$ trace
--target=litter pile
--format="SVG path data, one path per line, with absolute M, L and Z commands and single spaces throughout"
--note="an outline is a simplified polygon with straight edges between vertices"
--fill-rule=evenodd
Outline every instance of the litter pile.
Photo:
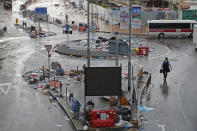
M 26 72 L 22 77 L 23 77 L 25 81 L 27 81 L 29 85 L 33 87 L 35 89 L 39 89 L 39 88 L 46 92 L 48 92 L 44 90 L 50 89 L 49 88 L 54 90 L 59 89 L 60 86 L 62 86 L 61 80 L 57 80 L 57 78 L 60 79 L 62 79 L 57 76 L 64 77 L 65 75 L 67 76 L 76 80 L 74 81 L 81 81 L 82 76 L 84 75 L 84 71 L 83 70 L 73 69 L 69 70 L 71 71 L 65 71 L 62 67 L 60 63 L 56 61 L 52 62 L 51 61 L 51 66 L 50 73 L 49 72 L 49 68 L 44 66 L 37 70 L 31 71 Z M 50 78 L 49 77 L 50 74 Z

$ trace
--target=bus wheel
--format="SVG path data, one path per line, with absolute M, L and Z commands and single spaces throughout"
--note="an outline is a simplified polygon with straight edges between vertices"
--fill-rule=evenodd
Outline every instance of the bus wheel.
M 193 33 L 189 33 L 191 34 L 187 37 L 192 38 L 193 37 Z
M 164 33 L 160 33 L 158 37 L 159 38 L 164 38 L 165 34 L 164 36 Z

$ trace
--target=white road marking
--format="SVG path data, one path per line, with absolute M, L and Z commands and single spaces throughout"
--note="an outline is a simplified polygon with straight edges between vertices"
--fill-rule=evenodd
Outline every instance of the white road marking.
M 26 37 L 10 37 L 8 38 L 7 38 L 0 40 L 0 43 L 7 41 L 14 40 L 22 38 L 24 39 Z
M 157 126 L 161 128 L 163 130 L 161 131 L 165 131 L 165 127 L 166 125 L 157 124 Z
M 0 90 L 6 95 L 7 95 L 12 85 L 12 83 L 3 83 L 1 84 L 0 85 Z M 3 87 L 7 86 L 7 90 L 5 90 L 1 87 L 5 86 Z

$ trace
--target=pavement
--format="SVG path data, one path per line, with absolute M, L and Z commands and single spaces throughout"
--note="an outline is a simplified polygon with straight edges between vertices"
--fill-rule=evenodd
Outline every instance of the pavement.
M 77 9 L 72 9 L 71 6 L 65 7 L 65 3 L 68 5 L 69 5 L 69 2 L 65 1 L 66 2 L 59 1 L 55 1 L 55 2 L 51 0 L 52 1 L 45 0 L 47 1 L 42 1 L 33 3 L 27 7 L 29 8 L 27 9 L 33 10 L 37 7 L 42 6 L 47 7 L 48 12 L 49 16 L 49 21 L 51 22 L 55 20 L 56 19 L 58 19 L 63 23 L 59 25 L 63 26 L 61 25 L 64 24 L 65 24 L 66 18 L 65 19 L 66 13 L 68 16 L 68 22 L 70 23 L 73 21 L 75 21 L 75 23 L 87 23 L 87 17 L 85 14 L 87 13 L 83 10 L 80 10 L 76 8 Z M 118 32 L 122 34 L 129 34 L 129 30 L 127 29 L 120 29 L 119 25 L 113 25 L 113 26 L 108 23 L 105 22 L 100 19 L 98 19 L 98 22 L 99 30 L 96 31 L 103 32 L 107 32 L 109 33 Z M 146 35 L 147 30 L 146 29 L 146 28 L 143 24 L 142 29 L 131 29 L 131 33 L 134 35 Z M 55 4 L 59 4 L 59 6 L 55 6 Z M 74 15 L 77 17 L 72 17 L 72 15 Z M 51 4 L 48 4 L 49 3 Z
M 66 76 L 66 78 L 64 77 L 58 77 L 58 78 L 62 83 L 62 84 L 66 86 L 62 87 L 63 97 L 58 97 L 57 101 L 70 119 L 73 125 L 77 131 L 83 130 L 83 121 L 79 119 L 74 118 L 74 114 L 70 112 L 72 111 L 71 107 L 68 96 L 69 96 L 69 92 L 71 92 L 74 94 L 74 98 L 77 98 L 82 106 L 81 107 L 81 111 L 79 112 L 83 112 L 84 106 L 84 95 L 83 97 L 84 91 L 84 84 L 82 79 L 81 82 L 75 80 L 75 78 L 70 78 Z M 136 100 L 132 107 L 132 115 L 135 119 L 139 121 L 139 127 L 143 126 L 143 120 L 141 120 L 142 116 L 142 115 L 138 108 L 137 109 L 137 105 L 142 105 L 141 101 L 142 95 L 143 95 L 146 90 L 147 92 L 150 82 L 148 82 L 151 77 L 149 73 L 148 75 L 144 75 L 144 76 L 140 81 L 139 85 L 135 85 L 136 95 Z M 108 109 L 110 108 L 109 103 L 108 101 L 104 101 L 100 98 L 98 97 L 87 97 L 87 101 L 90 100 L 92 100 L 95 104 L 94 110 L 95 109 L 104 109 L 102 110 Z M 94 131 L 98 130 L 101 131 L 112 131 L 116 128 L 117 131 L 120 130 L 120 131 L 124 129 L 124 127 L 112 127 L 110 128 L 90 128 L 87 130 Z M 54 91 L 50 89 L 48 89 L 49 94 L 55 98 L 57 95 L 58 94 Z M 137 130 L 136 128 L 133 128 L 129 130 L 132 131 Z M 60 93 L 60 89 L 58 89 L 59 95 L 61 95 Z M 124 88 L 123 90 L 128 90 Z M 135 105 L 135 109 L 134 107 Z

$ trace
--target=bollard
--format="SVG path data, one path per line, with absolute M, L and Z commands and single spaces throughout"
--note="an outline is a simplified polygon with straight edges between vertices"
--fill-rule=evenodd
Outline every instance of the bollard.
M 37 35 L 37 30 L 35 30 L 34 34 Z
M 16 24 L 18 24 L 18 19 L 16 17 Z
M 41 32 L 42 31 L 42 27 L 39 27 L 39 31 Z

